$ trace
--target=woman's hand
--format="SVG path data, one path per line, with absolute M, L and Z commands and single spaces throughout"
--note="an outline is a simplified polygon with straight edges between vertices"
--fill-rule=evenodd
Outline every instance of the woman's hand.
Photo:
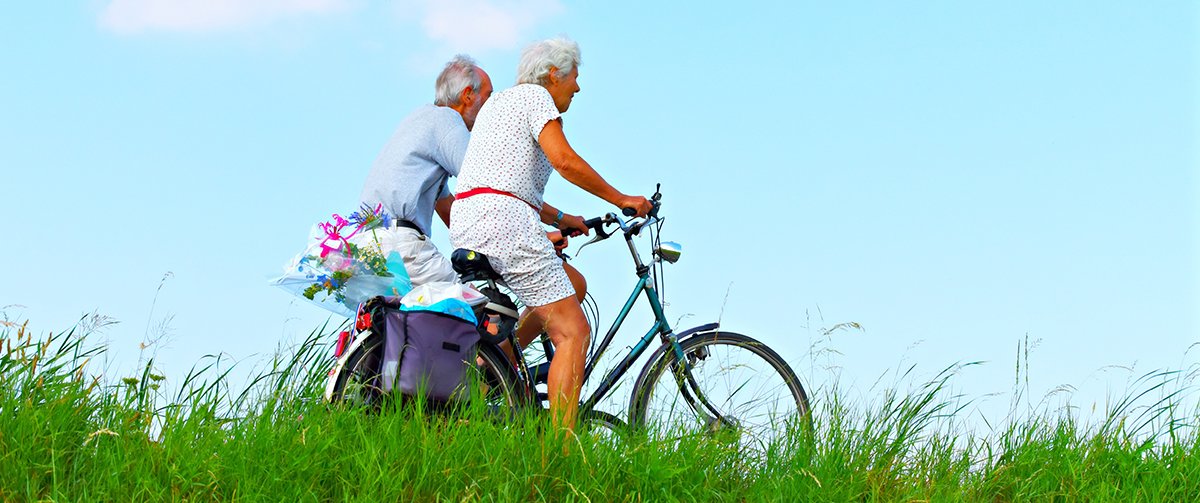
M 625 208 L 632 208 L 636 211 L 635 217 L 644 217 L 651 211 L 652 205 L 647 198 L 640 196 L 623 196 L 621 202 L 618 206 L 624 211 Z
M 582 217 L 574 215 L 564 215 L 558 226 L 564 236 L 569 236 L 588 235 L 590 229 L 586 226 L 585 221 Z

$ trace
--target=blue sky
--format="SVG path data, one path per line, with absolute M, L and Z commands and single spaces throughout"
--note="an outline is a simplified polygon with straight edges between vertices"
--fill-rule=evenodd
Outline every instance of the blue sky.
M 61 331 L 92 311 L 121 321 L 97 335 L 109 343 L 112 368 L 126 368 L 139 358 L 138 343 L 161 325 L 169 335 L 152 349 L 169 376 L 207 354 L 224 353 L 247 368 L 321 324 L 327 314 L 265 284 L 303 246 L 311 224 L 354 209 L 367 169 L 401 117 L 432 98 L 432 82 L 441 64 L 459 51 L 475 56 L 501 90 L 512 83 L 520 47 L 538 38 L 567 33 L 582 46 L 581 91 L 565 118 L 567 135 L 579 152 L 622 191 L 648 193 L 661 181 L 666 201 L 664 238 L 684 244 L 684 258 L 666 271 L 669 311 L 684 327 L 720 318 L 727 328 L 761 338 L 780 350 L 815 389 L 834 381 L 866 391 L 877 379 L 914 362 L 923 376 L 958 362 L 987 361 L 954 381 L 971 397 L 1011 391 L 1018 340 L 1037 341 L 1029 362 L 1034 396 L 1070 383 L 1075 403 L 1091 404 L 1141 370 L 1186 367 L 1198 359 L 1185 351 L 1200 339 L 1200 127 L 1200 7 L 1190 2 L 742 2 L 727 4 L 463 0 L 373 3 L 351 0 L 25 2 L 9 7 L 0 21 L 0 207 L 9 225 L 0 243 L 0 304 L 9 320 L 28 320 L 35 332 Z M 627 253 L 617 241 L 588 249 L 577 260 L 609 321 L 633 284 Z M 612 209 L 555 177 L 546 199 L 576 214 L 597 215 Z M 865 328 L 822 338 L 820 328 L 855 321 Z M 644 330 L 633 325 L 617 342 L 630 342 Z M 838 354 L 813 358 L 813 345 Z M 434 236 L 446 248 L 444 228 Z

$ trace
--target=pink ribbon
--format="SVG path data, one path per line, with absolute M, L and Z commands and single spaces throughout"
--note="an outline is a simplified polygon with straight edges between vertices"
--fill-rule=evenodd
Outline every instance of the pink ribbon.
M 349 222 L 337 214 L 333 214 L 333 221 L 319 224 L 320 229 L 325 232 L 326 236 L 320 245 L 321 249 L 320 257 L 325 258 L 330 252 L 337 252 L 349 256 L 348 239 L 357 233 L 357 229 L 347 236 L 342 236 L 341 231 Z
M 361 231 L 366 224 L 365 218 L 360 220 L 360 222 L 351 233 L 345 236 L 341 235 L 342 229 L 351 223 L 337 214 L 332 214 L 333 221 L 322 223 L 319 226 L 326 235 L 320 246 L 321 250 L 320 257 L 325 258 L 330 252 L 338 252 L 350 258 L 349 244 L 347 241 Z M 373 213 L 378 216 L 383 208 L 380 202 Z

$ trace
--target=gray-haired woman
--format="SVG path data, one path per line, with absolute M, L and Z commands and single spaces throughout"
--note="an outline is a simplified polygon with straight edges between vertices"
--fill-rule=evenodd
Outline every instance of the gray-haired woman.
M 560 118 L 580 88 L 577 82 L 580 57 L 578 44 L 564 37 L 532 43 L 522 53 L 516 86 L 493 95 L 479 112 L 458 180 L 456 200 L 451 211 L 450 239 L 455 247 L 471 249 L 486 254 L 492 266 L 528 308 L 522 317 L 522 332 L 529 331 L 529 325 L 546 330 L 557 350 L 547 379 L 552 418 L 557 425 L 571 428 L 575 425 L 589 334 L 587 321 L 575 295 L 575 289 L 542 224 L 556 225 L 564 234 L 589 233 L 582 217 L 566 214 L 543 201 L 544 188 L 552 172 L 557 171 L 568 181 L 619 208 L 632 208 L 642 217 L 652 208 L 645 197 L 627 195 L 615 189 L 572 149 L 565 137 Z

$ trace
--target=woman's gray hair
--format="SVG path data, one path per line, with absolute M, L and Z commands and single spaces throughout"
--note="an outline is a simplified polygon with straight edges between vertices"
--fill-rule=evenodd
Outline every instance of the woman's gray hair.
M 550 73 L 551 67 L 557 69 L 556 77 L 563 77 L 581 64 L 579 44 L 565 36 L 532 43 L 523 50 L 517 70 L 517 84 L 545 84 Z
M 460 54 L 454 57 L 445 67 L 438 77 L 435 86 L 435 97 L 434 104 L 441 106 L 455 106 L 459 104 L 462 90 L 468 88 L 474 92 L 478 92 L 482 84 L 480 72 L 475 61 L 468 56 Z

